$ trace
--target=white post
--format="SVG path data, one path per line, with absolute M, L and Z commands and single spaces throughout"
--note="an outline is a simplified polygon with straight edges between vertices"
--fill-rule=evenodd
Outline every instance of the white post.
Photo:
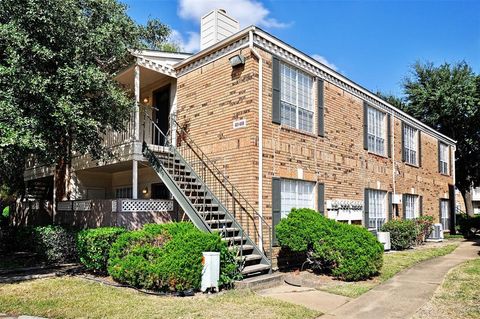
M 132 163 L 132 199 L 137 199 L 138 197 L 138 164 L 137 160 L 133 160 Z
M 135 65 L 134 91 L 135 95 L 134 119 L 134 143 L 139 142 L 140 138 L 140 122 L 139 124 L 140 118 L 139 114 L 140 92 L 140 69 L 139 65 Z M 138 163 L 136 159 L 133 159 L 132 164 L 132 199 L 138 199 Z

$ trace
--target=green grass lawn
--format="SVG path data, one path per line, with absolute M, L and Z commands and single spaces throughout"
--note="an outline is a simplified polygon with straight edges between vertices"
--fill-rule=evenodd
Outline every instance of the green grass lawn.
M 52 318 L 166 318 L 253 318 L 257 319 L 270 318 L 315 318 L 321 314 L 299 306 L 269 298 L 259 296 L 249 291 L 230 291 L 217 295 L 206 296 L 202 295 L 191 298 L 167 297 L 147 295 L 125 288 L 115 288 L 76 277 L 64 277 L 60 278 L 43 279 L 13 284 L 0 285 L 0 313 L 34 315 Z
M 476 259 L 463 263 L 450 271 L 442 285 L 436 292 L 431 300 L 426 304 L 415 314 L 414 318 L 418 319 L 437 318 L 469 319 L 480 318 L 480 259 Z
M 335 285 L 331 285 L 319 289 L 332 293 L 354 298 L 359 296 L 379 284 L 389 279 L 399 272 L 417 263 L 436 257 L 445 255 L 451 253 L 460 244 L 454 243 L 440 247 L 430 248 L 425 248 L 384 254 L 384 264 L 378 277 L 370 280 L 350 283 L 340 282 Z

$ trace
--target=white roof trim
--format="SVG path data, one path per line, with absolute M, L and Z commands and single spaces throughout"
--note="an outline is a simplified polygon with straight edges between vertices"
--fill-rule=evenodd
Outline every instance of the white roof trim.
M 147 59 L 142 56 L 138 56 L 137 59 L 137 63 L 138 65 L 157 72 L 168 76 L 176 78 L 177 76 L 175 71 L 171 65 L 164 63 L 154 61 Z
M 387 102 L 368 90 L 302 52 L 296 49 L 261 29 L 254 26 L 250 26 L 219 42 L 212 46 L 205 49 L 174 65 L 178 75 L 183 75 L 201 66 L 214 60 L 220 56 L 215 52 L 219 50 L 224 51 L 224 47 L 237 40 L 237 47 L 243 42 L 238 40 L 247 35 L 249 31 L 254 31 L 254 45 L 279 56 L 293 64 L 343 89 L 369 103 L 403 120 L 408 124 L 425 132 L 450 145 L 455 145 L 456 141 L 430 127 Z
M 297 64 L 301 64 L 301 68 L 306 68 L 310 71 L 317 71 L 305 64 L 308 63 L 319 69 L 323 73 L 328 76 L 322 78 L 344 89 L 351 88 L 356 92 L 349 91 L 354 94 L 365 100 L 365 96 L 370 99 L 366 101 L 374 105 L 378 106 L 388 112 L 394 111 L 395 115 L 401 118 L 409 124 L 424 131 L 431 133 L 444 142 L 454 145 L 456 141 L 441 133 L 432 128 L 385 101 L 373 93 L 316 60 L 305 54 L 266 32 L 257 28 L 255 30 L 255 34 L 264 39 L 270 42 L 276 46 L 294 55 Z M 268 44 L 262 43 L 261 39 L 254 39 L 254 43 L 269 51 Z M 298 61 L 298 58 L 302 59 L 304 61 Z
M 173 52 L 168 52 L 153 50 L 140 50 L 134 49 L 136 50 L 130 50 L 130 52 L 133 56 L 140 57 L 146 57 L 148 56 L 162 58 L 174 59 L 183 60 L 192 56 L 193 55 L 189 53 Z

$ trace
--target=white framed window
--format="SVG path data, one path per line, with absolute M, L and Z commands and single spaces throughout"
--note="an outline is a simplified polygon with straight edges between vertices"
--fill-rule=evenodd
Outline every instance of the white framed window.
M 406 194 L 404 197 L 405 202 L 404 205 L 405 210 L 404 215 L 405 213 L 405 219 L 412 219 L 420 217 L 419 196 L 417 195 Z
M 381 155 L 385 155 L 386 145 L 386 114 L 381 111 L 369 106 L 367 113 L 368 117 L 367 121 L 368 135 L 368 151 Z
M 313 87 L 313 77 L 285 63 L 281 63 L 280 84 L 281 82 L 281 124 L 307 132 L 313 133 L 314 125 L 314 110 Z
M 309 208 L 314 209 L 314 191 L 315 183 L 311 182 L 298 180 L 282 179 L 281 182 L 281 218 L 286 217 L 290 212 L 292 208 Z
M 441 223 L 443 227 L 444 230 L 446 230 L 450 229 L 449 224 L 449 200 L 447 199 L 442 199 L 440 203 L 440 210 Z
M 408 125 L 405 125 L 403 134 L 404 148 L 403 150 L 404 154 L 405 162 L 414 165 L 418 165 L 418 137 L 419 131 L 416 129 Z
M 441 143 L 440 142 L 439 152 L 440 152 L 439 156 L 440 166 L 440 173 L 447 175 L 448 175 L 449 169 L 449 149 L 448 145 Z
M 116 188 L 115 191 L 115 198 L 132 198 L 132 187 L 123 187 L 119 188 Z
M 369 189 L 368 192 L 368 211 L 369 215 L 368 217 L 369 223 L 368 228 L 374 228 L 378 230 L 386 221 L 387 215 L 387 209 L 386 198 L 387 192 L 379 190 L 373 190 Z

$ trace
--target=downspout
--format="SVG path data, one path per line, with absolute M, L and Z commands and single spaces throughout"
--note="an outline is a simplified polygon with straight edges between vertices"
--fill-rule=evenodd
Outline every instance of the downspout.
M 249 32 L 249 47 L 252 53 L 258 58 L 259 62 L 258 66 L 259 80 L 258 106 L 259 112 L 258 111 L 259 134 L 259 141 L 258 148 L 259 146 L 258 159 L 258 198 L 259 230 L 259 247 L 262 251 L 263 247 L 263 60 L 261 56 L 257 50 L 255 50 L 253 42 L 253 32 L 251 29 Z
M 392 154 L 392 174 L 393 192 L 393 196 L 397 195 L 396 194 L 396 173 L 395 152 L 395 115 L 393 111 L 391 111 L 391 124 L 390 122 L 391 128 L 391 135 L 392 142 L 391 140 L 392 148 L 391 150 Z M 394 212 L 395 214 L 398 212 Z M 393 211 L 393 206 L 392 209 Z

